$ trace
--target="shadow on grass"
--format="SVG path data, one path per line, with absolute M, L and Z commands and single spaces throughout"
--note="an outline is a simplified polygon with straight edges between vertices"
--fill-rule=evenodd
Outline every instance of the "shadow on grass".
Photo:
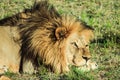
M 92 41 L 91 43 L 106 43 L 108 41 L 115 43 L 119 43 L 120 45 L 120 32 L 110 31 L 108 32 L 107 32 L 101 37 L 103 38 L 99 38 Z

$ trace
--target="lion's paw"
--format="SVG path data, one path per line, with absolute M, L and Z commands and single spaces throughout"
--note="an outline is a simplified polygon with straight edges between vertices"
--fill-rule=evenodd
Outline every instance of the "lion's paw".
M 5 76 L 1 76 L 0 79 L 1 80 L 12 80 L 10 78 Z
M 8 71 L 8 67 L 4 65 L 2 66 L 0 66 L 0 74 L 2 74 Z
M 37 72 L 34 68 L 34 66 L 31 61 L 26 61 L 23 65 L 23 72 L 25 73 L 32 74 Z

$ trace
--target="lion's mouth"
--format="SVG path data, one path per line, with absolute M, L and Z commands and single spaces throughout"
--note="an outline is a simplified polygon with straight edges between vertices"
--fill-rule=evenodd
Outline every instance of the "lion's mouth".
M 97 66 L 96 62 L 93 62 L 90 60 L 86 62 L 86 64 L 80 66 L 77 68 L 83 71 L 87 71 L 94 70 L 98 68 L 98 64 Z

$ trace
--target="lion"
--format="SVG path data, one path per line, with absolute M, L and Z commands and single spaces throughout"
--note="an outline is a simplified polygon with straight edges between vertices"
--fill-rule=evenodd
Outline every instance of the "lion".
M 47 1 L 41 1 L 36 3 L 35 3 L 33 7 L 30 9 L 25 9 L 25 11 L 19 13 L 7 18 L 0 20 L 0 46 L 0 55 L 2 55 L 0 59 L 0 66 L 5 66 L 10 70 L 14 72 L 22 72 L 32 74 L 32 73 L 36 73 L 38 67 L 40 67 L 39 63 L 41 63 L 51 69 L 51 71 L 55 72 L 56 73 L 64 73 L 70 71 L 69 66 L 71 65 L 75 66 L 79 68 L 86 66 L 85 69 L 96 69 L 97 66 L 96 63 L 90 62 L 91 60 L 91 55 L 89 49 L 89 45 L 90 41 L 94 38 L 93 31 L 94 29 L 82 21 L 70 16 L 66 15 L 60 15 L 54 7 L 53 5 L 49 4 L 49 2 Z M 5 61 L 7 62 L 2 62 Z

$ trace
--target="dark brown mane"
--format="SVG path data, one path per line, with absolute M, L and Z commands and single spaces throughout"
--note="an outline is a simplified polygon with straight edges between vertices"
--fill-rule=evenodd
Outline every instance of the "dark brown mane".
M 33 8 L 31 8 L 30 14 L 32 14 L 28 17 L 30 18 L 27 18 L 23 24 L 22 23 L 18 23 L 21 25 L 19 25 L 22 43 L 21 41 L 22 45 L 21 46 L 21 54 L 22 58 L 30 60 L 34 60 L 32 62 L 37 64 L 37 61 L 34 59 L 37 59 L 37 55 L 40 54 L 36 49 L 34 45 L 30 44 L 34 42 L 31 41 L 34 39 L 33 36 L 36 31 L 36 30 L 40 30 L 40 32 L 38 34 L 40 35 L 35 35 L 39 37 L 37 38 L 41 38 L 40 41 L 38 44 L 40 43 L 40 46 L 41 44 L 40 42 L 43 41 L 41 40 L 45 38 L 46 40 L 51 42 L 56 42 L 57 38 L 55 36 L 55 31 L 57 27 L 61 27 L 62 26 L 61 19 L 62 18 L 59 14 L 54 8 L 54 7 L 47 2 L 48 1 L 44 1 L 36 4 L 34 4 Z M 20 67 L 20 71 L 22 71 L 22 66 Z M 23 63 L 21 60 L 21 62 L 21 66 Z M 37 46 L 36 42 L 35 45 Z M 50 44 L 49 42 L 48 44 Z M 54 43 L 50 43 L 52 44 Z M 44 46 L 46 46 L 45 44 Z M 27 53 L 26 51 L 27 49 Z

